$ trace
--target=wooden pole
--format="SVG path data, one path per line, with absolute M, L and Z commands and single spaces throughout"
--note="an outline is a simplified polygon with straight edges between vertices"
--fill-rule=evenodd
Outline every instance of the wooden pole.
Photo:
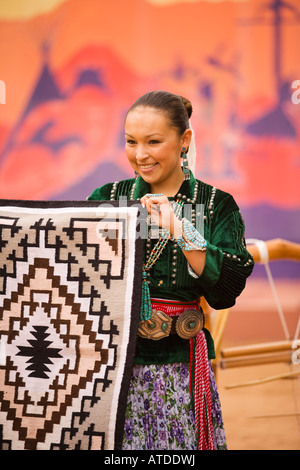
M 220 361 L 220 368 L 224 369 L 249 366 L 266 364 L 283 362 L 284 363 L 291 363 L 291 352 L 283 352 L 279 351 L 274 353 L 266 354 L 254 354 L 247 356 L 236 357 L 223 360 Z
M 237 388 L 247 386 L 257 385 L 265 383 L 276 380 L 288 378 L 292 378 L 297 376 L 300 375 L 300 370 L 296 371 L 295 371 L 267 377 L 260 379 L 255 380 L 242 383 L 238 383 L 226 386 L 224 387 L 227 389 Z
M 287 241 L 288 240 L 281 239 L 273 239 L 265 242 L 268 252 L 269 260 L 287 259 L 296 261 L 300 259 L 300 244 Z M 256 245 L 248 244 L 247 249 L 253 257 L 255 262 L 260 262 L 260 255 L 258 247 Z
M 292 341 L 280 341 L 276 342 L 272 342 L 253 344 L 249 345 L 226 348 L 221 351 L 221 357 L 226 359 L 241 356 L 252 355 L 256 354 L 271 353 L 292 350 Z
M 258 415 L 250 416 L 249 418 L 253 419 L 262 418 L 282 417 L 290 417 L 299 416 L 300 414 L 300 412 L 287 412 L 285 413 L 276 413 L 272 414 Z
M 230 309 L 225 309 L 216 312 L 216 315 L 212 326 L 211 333 L 214 340 L 215 349 L 216 357 L 218 357 L 221 346 L 223 336 L 224 332 L 228 319 L 230 311 Z

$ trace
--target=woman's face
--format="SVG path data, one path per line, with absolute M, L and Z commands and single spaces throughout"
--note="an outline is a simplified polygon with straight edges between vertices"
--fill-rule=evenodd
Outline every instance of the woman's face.
M 180 158 L 182 146 L 188 148 L 191 136 L 191 131 L 187 130 L 183 136 L 179 136 L 176 128 L 170 126 L 167 114 L 150 107 L 137 107 L 128 113 L 125 124 L 125 132 L 126 144 L 125 149 L 127 157 L 133 169 L 147 182 L 154 188 L 178 186 L 184 179 L 181 167 Z

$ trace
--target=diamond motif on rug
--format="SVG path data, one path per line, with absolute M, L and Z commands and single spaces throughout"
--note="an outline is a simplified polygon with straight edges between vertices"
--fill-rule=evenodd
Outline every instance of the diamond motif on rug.
M 66 203 L 0 201 L 0 271 L 1 275 L 0 296 L 0 449 L 100 449 L 116 449 L 121 448 L 127 392 L 133 361 L 138 321 L 142 262 L 142 246 L 135 236 L 137 211 L 134 207 L 120 210 L 117 205 L 101 210 L 101 203 L 74 203 L 70 206 Z

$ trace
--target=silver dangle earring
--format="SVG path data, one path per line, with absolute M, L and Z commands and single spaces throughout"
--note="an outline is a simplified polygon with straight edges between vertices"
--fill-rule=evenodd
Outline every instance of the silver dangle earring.
M 183 171 L 185 180 L 189 180 L 190 178 L 190 170 L 188 166 L 188 160 L 186 152 L 187 149 L 184 147 L 182 147 L 182 155 L 181 153 L 182 161 Z
M 136 171 L 134 171 L 135 178 L 136 180 L 139 175 Z

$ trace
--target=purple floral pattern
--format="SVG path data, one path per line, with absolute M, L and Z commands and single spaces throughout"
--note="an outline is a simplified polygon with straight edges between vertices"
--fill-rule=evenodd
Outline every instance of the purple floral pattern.
M 159 365 L 135 366 L 131 380 L 128 397 L 123 442 L 123 450 L 197 450 L 197 445 L 195 434 L 195 425 L 190 396 L 189 375 L 189 364 L 170 364 L 168 365 Z M 212 369 L 210 366 L 210 378 L 212 398 L 212 414 L 215 444 L 216 449 L 226 449 L 226 441 L 218 393 Z

